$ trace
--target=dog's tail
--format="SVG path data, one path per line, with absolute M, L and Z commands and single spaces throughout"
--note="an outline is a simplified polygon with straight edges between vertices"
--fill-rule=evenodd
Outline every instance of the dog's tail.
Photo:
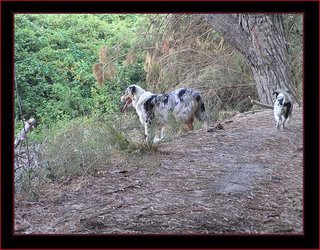
M 204 128 L 208 128 L 209 124 L 209 120 L 202 97 L 201 97 L 200 93 L 197 92 L 195 97 L 198 104 L 197 111 L 196 109 L 195 116 L 198 120 L 203 122 L 203 126 Z

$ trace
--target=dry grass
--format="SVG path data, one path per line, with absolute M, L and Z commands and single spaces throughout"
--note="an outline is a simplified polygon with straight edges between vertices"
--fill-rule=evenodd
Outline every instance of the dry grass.
M 151 35 L 146 37 L 141 43 L 150 48 L 146 53 L 144 66 L 147 76 L 147 89 L 154 92 L 167 92 L 179 87 L 190 87 L 200 90 L 204 96 L 206 106 L 211 120 L 217 120 L 217 113 L 220 111 L 236 110 L 241 112 L 251 109 L 250 103 L 247 99 L 248 95 L 255 97 L 256 92 L 250 70 L 241 54 L 229 45 L 198 15 L 159 15 L 155 20 L 155 24 L 161 26 L 151 26 L 149 31 Z
M 43 142 L 30 148 L 30 167 L 26 160 L 20 160 L 20 157 L 16 157 L 15 188 L 16 194 L 23 199 L 30 201 L 37 201 L 43 188 L 52 183 L 69 181 L 74 178 L 82 177 L 95 174 L 102 164 L 110 164 L 112 160 L 116 160 L 125 159 L 128 166 L 137 166 L 137 163 L 148 166 L 152 172 L 159 164 L 158 148 L 162 143 L 156 144 L 146 143 L 144 139 L 143 127 L 141 125 L 134 112 L 126 112 L 124 115 L 118 116 L 97 117 L 88 119 L 84 118 L 59 124 L 48 132 L 47 136 Z M 169 122 L 171 125 L 167 132 L 164 142 L 172 140 L 179 130 L 180 124 L 172 118 Z M 26 153 L 22 156 L 26 159 Z
M 146 81 L 147 89 L 154 92 L 166 92 L 182 86 L 195 88 L 201 91 L 204 96 L 206 106 L 208 107 L 210 119 L 216 122 L 219 111 L 237 111 L 242 112 L 250 110 L 252 106 L 247 97 L 250 96 L 257 100 L 256 86 L 252 77 L 252 73 L 243 55 L 233 48 L 209 25 L 203 19 L 200 15 L 173 14 L 171 15 L 159 15 L 151 16 L 153 25 L 150 25 L 139 43 L 138 49 L 146 48 L 144 68 L 147 76 Z M 301 102 L 302 96 L 302 15 L 284 15 L 284 24 L 287 30 L 289 46 L 289 54 L 293 81 L 292 91 Z
M 170 234 L 189 233 L 218 234 L 232 233 L 287 234 L 303 232 L 302 217 L 303 210 L 302 201 L 302 159 L 303 155 L 302 136 L 302 118 L 301 109 L 295 107 L 294 115 L 288 130 L 278 132 L 274 127 L 272 111 L 265 111 L 254 114 L 240 114 L 228 119 L 229 123 L 221 123 L 223 129 L 216 129 L 209 133 L 198 131 L 177 136 L 174 140 L 160 145 L 155 151 L 146 153 L 140 152 L 130 154 L 137 159 L 130 159 L 116 155 L 107 162 L 101 164 L 92 174 L 70 179 L 68 182 L 58 182 L 50 184 L 41 190 L 37 201 L 28 202 L 16 196 L 15 205 L 15 233 L 86 233 L 109 234 L 117 233 L 124 234 Z M 286 151 L 282 150 L 285 143 Z

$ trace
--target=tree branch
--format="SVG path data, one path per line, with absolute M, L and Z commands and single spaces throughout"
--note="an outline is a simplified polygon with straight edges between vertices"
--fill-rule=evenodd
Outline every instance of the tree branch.
M 257 105 L 268 109 L 272 109 L 273 111 L 274 107 L 273 106 L 259 102 L 255 100 L 253 100 L 249 95 L 248 97 L 250 100 L 250 102 Z
M 30 130 L 30 129 L 34 127 L 36 123 L 36 120 L 34 118 L 30 118 L 26 123 L 25 121 L 25 125 L 24 127 L 20 133 L 17 137 L 14 142 L 14 146 L 15 148 L 19 145 L 21 141 L 25 139 L 27 134 Z

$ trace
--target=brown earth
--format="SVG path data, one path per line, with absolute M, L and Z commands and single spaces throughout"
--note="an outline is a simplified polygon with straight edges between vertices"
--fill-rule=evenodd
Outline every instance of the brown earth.
M 27 202 L 19 199 L 15 199 L 15 232 L 25 234 L 35 233 L 40 234 L 68 234 L 72 233 L 83 234 L 91 233 L 102 234 L 122 233 L 127 234 L 174 234 L 185 233 L 222 234 L 227 233 L 292 234 L 303 233 L 303 137 L 302 108 L 295 107 L 291 122 L 286 130 L 277 131 L 274 126 L 275 123 L 271 109 L 253 114 L 237 115 L 222 124 L 223 129 L 213 129 L 208 133 L 200 130 L 178 136 L 172 141 L 161 144 L 157 152 L 142 157 L 135 167 L 130 160 L 117 160 L 112 164 L 105 165 L 95 174 L 72 179 L 68 182 L 52 184 L 43 190 L 38 202 Z

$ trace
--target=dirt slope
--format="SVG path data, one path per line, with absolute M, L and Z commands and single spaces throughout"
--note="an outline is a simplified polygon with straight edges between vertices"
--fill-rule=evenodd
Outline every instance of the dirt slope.
M 222 123 L 223 129 L 210 132 L 196 131 L 178 137 L 172 142 L 162 144 L 157 153 L 150 156 L 153 160 L 141 161 L 135 168 L 123 161 L 116 161 L 110 165 L 102 166 L 95 176 L 74 179 L 68 183 L 53 184 L 43 191 L 43 195 L 38 202 L 15 201 L 15 233 L 135 233 L 142 234 L 159 233 L 163 234 L 178 233 L 203 233 L 210 234 L 233 233 L 303 233 L 303 215 L 302 192 L 303 169 L 302 112 L 301 108 L 295 107 L 294 116 L 287 130 L 279 131 L 275 130 L 272 110 L 232 117 L 230 123 Z

